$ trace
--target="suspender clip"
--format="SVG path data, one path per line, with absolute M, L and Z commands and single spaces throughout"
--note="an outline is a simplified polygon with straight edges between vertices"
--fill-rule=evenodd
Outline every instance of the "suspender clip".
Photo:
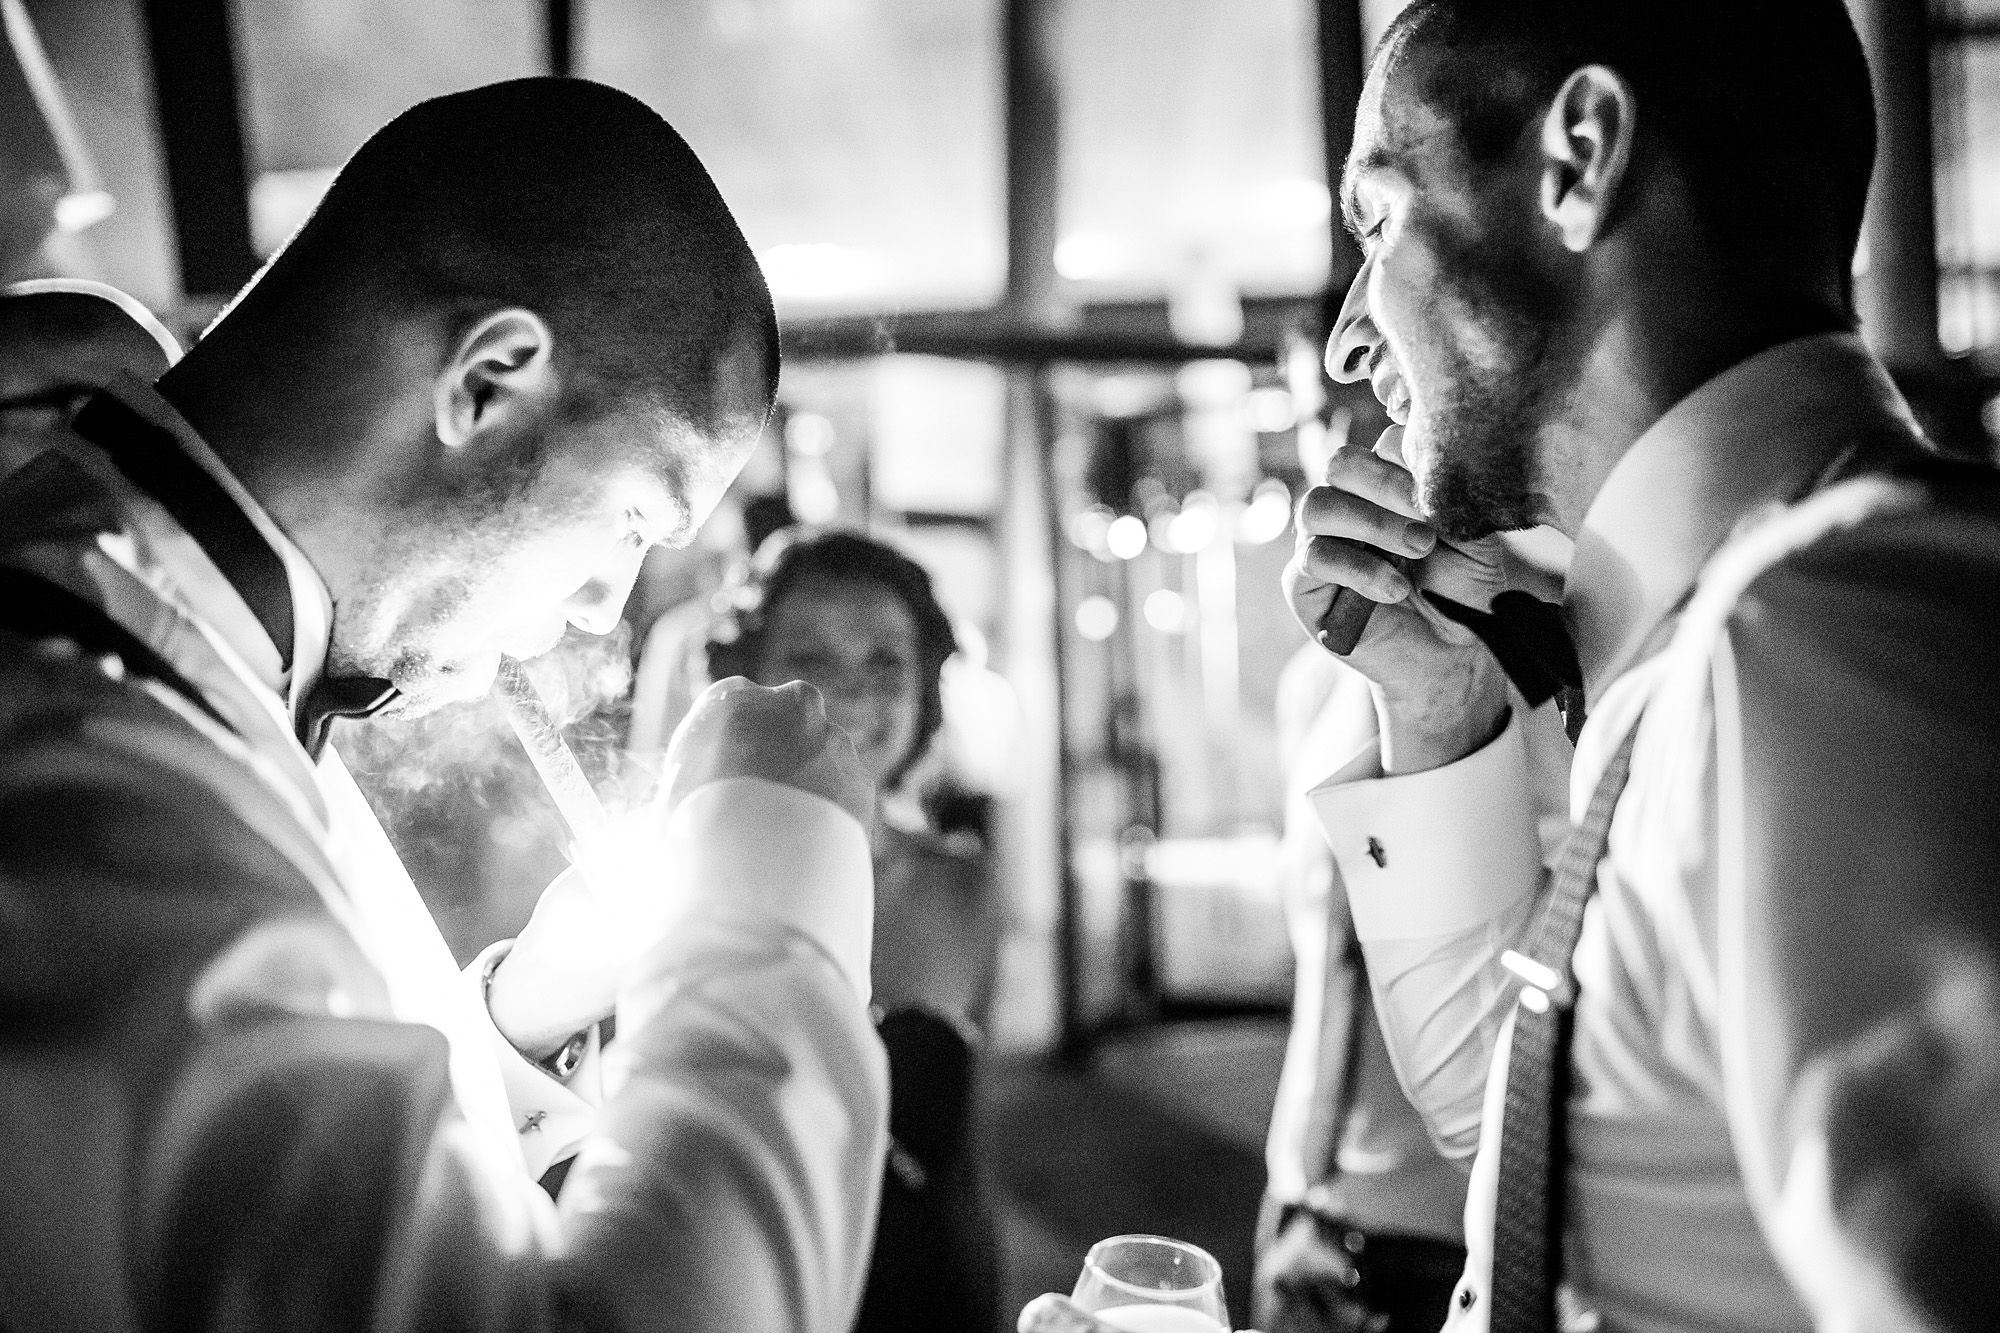
M 1564 977 L 1553 968 L 1511 948 L 1503 952 L 1500 959 L 1502 965 L 1526 983 L 1520 995 L 1520 1002 L 1536 1013 L 1546 1012 L 1552 1003 L 1567 1004 L 1570 997 L 1569 988 Z

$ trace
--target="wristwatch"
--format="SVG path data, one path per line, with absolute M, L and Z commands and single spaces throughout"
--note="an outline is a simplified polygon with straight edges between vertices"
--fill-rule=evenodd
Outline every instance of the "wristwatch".
M 588 1050 L 595 1024 L 575 1032 L 551 1055 L 532 1062 L 557 1079 L 565 1082 L 576 1072 Z M 509 954 L 509 950 L 498 950 L 486 962 L 480 979 L 482 1003 L 488 1003 L 492 978 Z
M 592 1028 L 586 1028 L 575 1033 L 553 1054 L 537 1062 L 541 1068 L 560 1080 L 566 1081 L 577 1071 L 588 1049 Z

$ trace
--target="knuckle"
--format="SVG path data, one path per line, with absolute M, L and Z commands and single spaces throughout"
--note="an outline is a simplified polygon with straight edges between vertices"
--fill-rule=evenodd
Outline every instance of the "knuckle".
M 1351 544 L 1339 538 L 1322 536 L 1313 540 L 1306 554 L 1306 568 L 1317 578 L 1324 582 L 1348 582 L 1354 572 L 1355 552 Z
M 1357 475 L 1357 470 L 1365 467 L 1372 457 L 1367 449 L 1344 445 L 1332 453 L 1327 462 L 1325 476 L 1328 483 L 1336 483 L 1341 479 Z
M 1333 491 L 1331 487 L 1323 484 L 1308 489 L 1300 498 L 1295 518 L 1298 529 L 1303 533 L 1315 530 L 1324 518 Z
M 1302 503 L 1303 519 L 1300 530 L 1319 535 L 1341 535 L 1354 524 L 1355 497 L 1348 492 L 1332 485 L 1313 488 Z

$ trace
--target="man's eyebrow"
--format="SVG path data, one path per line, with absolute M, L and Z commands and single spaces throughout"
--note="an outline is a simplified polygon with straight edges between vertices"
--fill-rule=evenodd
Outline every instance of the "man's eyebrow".
M 1393 166 L 1397 160 L 1385 147 L 1377 146 L 1361 159 L 1351 164 L 1342 176 L 1339 202 L 1345 227 L 1357 241 L 1361 239 L 1364 231 L 1360 218 L 1356 182 L 1363 174 Z

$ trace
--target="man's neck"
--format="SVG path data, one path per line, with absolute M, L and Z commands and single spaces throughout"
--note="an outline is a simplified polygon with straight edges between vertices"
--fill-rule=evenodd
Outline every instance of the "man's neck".
M 1693 289 L 1640 284 L 1599 325 L 1600 331 L 1581 359 L 1581 369 L 1562 418 L 1545 437 L 1542 453 L 1544 489 L 1552 510 L 1549 521 L 1574 539 L 1605 480 L 1635 442 L 1681 400 L 1719 374 L 1766 349 L 1809 334 L 1833 331 L 1842 326 L 1827 316 L 1744 308 L 1724 301 L 1705 300 Z
M 276 516 L 284 510 L 286 468 L 282 463 L 301 452 L 302 441 L 291 438 L 315 415 L 299 395 L 288 393 L 285 358 L 266 349 L 255 349 L 219 331 L 190 349 L 186 356 L 157 381 L 156 389 L 180 413 L 253 496 Z
M 420 422 L 429 408 L 429 390 L 418 359 L 427 353 L 394 324 L 385 324 L 371 342 L 341 352 L 330 338 L 316 341 L 230 329 L 225 321 L 158 382 L 158 391 L 175 407 L 307 558 L 339 602 L 357 583 L 381 577 L 371 555 L 386 521 L 379 497 L 398 490 L 410 451 L 393 430 L 407 420 Z

